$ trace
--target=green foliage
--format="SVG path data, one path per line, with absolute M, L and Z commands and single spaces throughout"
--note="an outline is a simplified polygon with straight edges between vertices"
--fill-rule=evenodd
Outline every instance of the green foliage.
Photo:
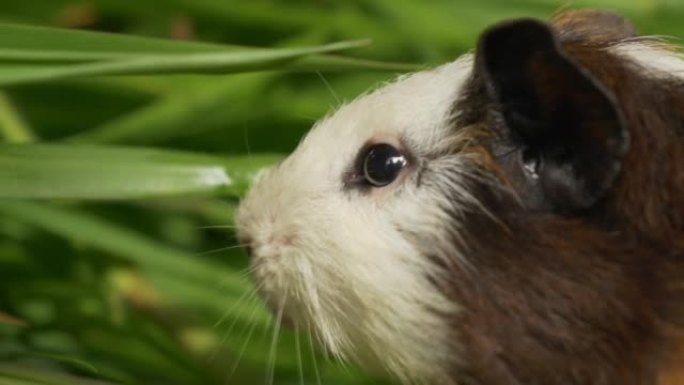
M 247 258 L 236 243 L 231 216 L 255 173 L 290 152 L 313 122 L 341 102 L 401 73 L 450 60 L 472 47 L 479 32 L 493 21 L 518 16 L 546 17 L 566 3 L 543 0 L 361 0 L 338 1 L 284 0 L 26 0 L 0 2 L 0 313 L 0 385 L 207 384 L 291 384 L 372 384 L 380 381 L 333 362 L 314 351 L 308 334 L 284 329 L 273 338 L 273 321 L 256 296 L 246 274 Z M 615 8 L 634 18 L 643 32 L 681 37 L 684 5 L 674 0 L 583 0 L 571 5 Z

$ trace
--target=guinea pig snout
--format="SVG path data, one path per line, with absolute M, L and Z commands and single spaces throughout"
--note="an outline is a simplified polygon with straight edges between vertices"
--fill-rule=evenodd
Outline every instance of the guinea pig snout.
M 293 234 L 272 232 L 261 237 L 257 237 L 251 244 L 253 248 L 251 258 L 275 258 L 280 257 L 286 254 L 288 250 L 292 248 L 294 244 L 294 238 Z
M 291 310 L 293 304 L 292 285 L 293 277 L 297 275 L 290 267 L 296 254 L 296 237 L 292 226 L 280 226 L 277 220 L 270 220 L 264 221 L 263 219 L 247 223 L 240 230 L 240 240 L 244 246 L 250 258 L 250 274 L 256 286 L 258 292 L 273 315 L 285 326 L 294 325 Z
M 249 257 L 253 259 L 266 258 L 277 258 L 284 255 L 293 248 L 296 242 L 296 238 L 293 231 L 286 226 L 278 226 L 272 221 L 260 221 L 260 223 L 255 223 L 242 229 L 240 236 L 240 242 L 244 247 Z

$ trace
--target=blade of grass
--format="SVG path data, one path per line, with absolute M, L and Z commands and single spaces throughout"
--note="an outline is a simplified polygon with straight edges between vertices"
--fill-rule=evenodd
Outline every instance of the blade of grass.
M 409 63 L 399 63 L 351 58 L 332 55 L 316 55 L 312 56 L 306 57 L 290 64 L 284 69 L 288 71 L 342 71 L 365 70 L 405 72 L 417 71 L 425 68 L 425 65 Z
M 43 382 L 37 382 L 33 380 L 30 380 L 18 378 L 11 378 L 6 375 L 0 373 L 0 385 L 45 385 L 45 383 Z
M 13 358 L 35 358 L 44 359 L 53 362 L 59 363 L 72 368 L 79 370 L 84 373 L 87 373 L 91 375 L 99 375 L 99 370 L 94 365 L 82 359 L 61 354 L 57 354 L 29 351 L 20 351 L 12 354 Z
M 0 145 L 0 198 L 11 199 L 126 199 L 154 197 L 192 193 L 220 192 L 237 195 L 244 191 L 249 184 L 254 174 L 277 158 L 273 156 L 260 156 L 228 158 L 220 158 L 178 152 L 127 148 L 87 146 L 49 145 Z
M 0 201 L 0 212 L 6 215 L 68 239 L 73 240 L 126 259 L 150 271 L 164 273 L 192 282 L 197 282 L 209 287 L 220 285 L 226 289 L 241 293 L 249 286 L 248 281 L 240 274 L 207 259 L 201 259 L 149 239 L 131 230 L 124 228 L 92 215 L 81 212 L 77 209 L 24 201 L 10 201 Z
M 23 73 L 14 71 L 17 67 L 9 67 L 13 70 L 7 74 L 0 65 L 0 86 L 4 86 L 49 81 L 68 78 L 95 76 L 158 74 L 189 73 L 219 73 L 223 74 L 270 69 L 280 67 L 285 63 L 309 55 L 349 49 L 367 45 L 369 41 L 352 41 L 336 43 L 314 47 L 249 50 L 215 53 L 197 53 L 177 55 L 171 55 L 162 57 L 144 56 L 131 59 L 89 63 L 55 67 L 35 67 L 31 70 Z
M 22 25 L 0 23 L 0 51 L 14 52 L 14 55 L 26 51 L 43 54 L 42 60 L 52 60 L 63 61 L 67 60 L 84 61 L 99 60 L 126 57 L 134 55 L 198 53 L 225 52 L 244 49 L 244 47 L 196 42 L 188 42 L 108 33 Z M 67 53 L 74 53 L 78 55 L 72 58 L 68 57 Z
M 194 87 L 189 86 L 182 92 L 171 93 L 151 104 L 119 118 L 108 122 L 102 126 L 94 128 L 67 139 L 71 141 L 85 143 L 115 143 L 120 142 L 133 143 L 152 143 L 160 139 L 168 139 L 186 133 L 192 127 L 192 135 L 202 135 L 197 130 L 197 121 L 203 121 L 212 111 L 223 110 L 222 126 L 229 127 L 237 125 L 244 121 L 245 115 L 251 111 L 257 103 L 254 99 L 273 78 L 270 74 L 259 73 L 219 79 L 215 82 Z
M 253 322 L 261 330 L 266 328 L 271 318 L 265 307 L 255 304 L 256 301 L 249 303 L 235 303 L 240 295 L 217 290 L 213 290 L 206 285 L 201 285 L 174 277 L 168 274 L 149 273 L 150 280 L 159 290 L 173 299 L 174 303 L 188 309 L 198 309 L 211 312 L 214 322 L 224 316 L 228 325 L 238 319 L 243 322 Z
M 31 142 L 35 140 L 33 132 L 19 114 L 14 105 L 6 93 L 0 91 L 0 131 L 8 143 L 22 143 Z
M 14 365 L 0 364 L 0 384 L 7 385 L 107 385 L 112 383 L 103 381 L 76 377 L 56 372 L 51 372 L 38 369 L 34 367 L 25 367 Z
M 143 57 L 151 57 L 161 59 L 174 59 L 175 55 L 171 54 L 155 53 L 148 52 L 143 54 L 131 53 L 94 53 L 75 51 L 59 51 L 53 52 L 41 50 L 10 49 L 0 48 L 0 68 L 12 69 L 18 64 L 22 64 L 21 69 L 25 65 L 43 65 L 43 69 L 51 68 L 49 65 L 107 61 L 122 59 L 133 59 Z M 392 71 L 409 71 L 419 69 L 423 66 L 406 63 L 395 63 L 344 57 L 333 55 L 316 55 L 301 60 L 288 66 L 288 70 L 301 71 L 319 70 L 332 71 L 347 71 L 357 69 Z M 257 50 L 260 48 L 244 47 L 243 50 Z
M 162 54 L 151 55 L 144 53 L 97 52 L 93 53 L 89 52 L 73 51 L 33 50 L 5 48 L 0 48 L 0 62 L 11 62 L 31 64 L 39 64 L 43 63 L 52 64 L 63 64 L 104 61 L 123 59 L 130 59 L 142 56 L 157 56 L 162 57 L 166 55 Z M 170 56 L 173 54 L 165 54 Z

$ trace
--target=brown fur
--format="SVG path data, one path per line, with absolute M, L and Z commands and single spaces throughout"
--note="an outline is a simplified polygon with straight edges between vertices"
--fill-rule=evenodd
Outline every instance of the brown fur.
M 489 385 L 684 385 L 684 291 L 684 88 L 684 82 L 679 78 L 653 80 L 643 69 L 614 56 L 604 48 L 636 36 L 636 30 L 629 22 L 613 14 L 593 11 L 576 11 L 557 15 L 553 22 L 564 50 L 570 59 L 587 71 L 613 96 L 623 115 L 630 135 L 630 146 L 622 165 L 622 170 L 607 196 L 589 210 L 569 215 L 528 211 L 514 197 L 525 192 L 480 186 L 479 195 L 503 226 L 480 213 L 471 213 L 467 246 L 477 259 L 476 272 L 454 270 L 452 279 L 446 285 L 466 311 L 454 322 L 455 338 L 465 340 L 467 364 L 456 365 L 454 376 L 468 378 L 467 383 Z M 461 125 L 487 127 L 498 133 L 501 129 L 488 111 L 493 108 L 476 73 L 464 100 L 456 107 Z M 485 157 L 486 169 L 495 169 L 496 180 L 515 180 L 508 165 L 495 162 L 493 157 Z
M 562 41 L 583 44 L 583 43 L 598 44 L 611 44 L 639 36 L 635 26 L 628 20 L 614 13 L 598 10 L 571 10 L 560 12 L 553 17 L 551 22 L 558 32 Z

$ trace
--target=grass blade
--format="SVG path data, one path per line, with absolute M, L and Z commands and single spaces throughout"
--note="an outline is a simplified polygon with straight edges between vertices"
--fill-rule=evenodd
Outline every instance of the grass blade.
M 4 137 L 7 142 L 12 143 L 19 143 L 32 142 L 35 138 L 33 133 L 26 123 L 19 114 L 11 99 L 3 92 L 0 91 L 0 135 Z
M 209 53 L 196 53 L 179 55 L 157 56 L 143 56 L 129 59 L 49 67 L 36 66 L 27 71 L 16 71 L 16 66 L 9 67 L 10 71 L 4 71 L 0 65 L 0 86 L 5 86 L 50 81 L 69 78 L 95 76 L 162 74 L 193 73 L 218 73 L 223 74 L 280 68 L 283 64 L 301 57 L 309 55 L 343 50 L 367 45 L 369 41 L 353 41 L 336 43 L 315 47 L 247 50 L 231 52 Z
M 0 201 L 0 213 L 12 217 L 68 239 L 79 241 L 90 246 L 127 259 L 145 269 L 178 277 L 191 282 L 198 282 L 210 287 L 220 285 L 237 292 L 244 292 L 248 284 L 244 277 L 235 271 L 212 262 L 207 259 L 201 259 L 149 239 L 131 230 L 118 226 L 100 218 L 72 209 L 32 202 L 11 201 Z
M 24 52 L 42 55 L 33 58 L 37 60 L 58 61 L 82 61 L 105 60 L 142 55 L 224 52 L 242 49 L 244 47 L 194 42 L 188 42 L 126 35 L 33 26 L 0 23 L 0 52 L 4 52 L 5 58 L 24 59 L 28 58 L 19 55 Z M 72 58 L 69 54 L 76 54 Z
M 0 364 L 0 384 L 5 385 L 112 385 L 112 383 L 98 380 L 81 378 L 61 373 L 51 372 L 30 367 L 25 367 L 13 365 Z
M 114 147 L 51 145 L 0 145 L 0 198 L 19 199 L 71 199 L 108 200 L 144 198 L 194 193 L 222 192 L 229 194 L 238 194 L 246 188 L 255 172 L 274 161 L 276 157 L 271 156 L 241 157 L 226 159 L 178 152 Z
M 152 103 L 129 114 L 110 121 L 99 127 L 95 127 L 69 138 L 70 142 L 91 143 L 153 143 L 157 140 L 169 139 L 182 135 L 188 135 L 188 128 L 193 126 L 192 135 L 202 135 L 201 124 L 217 110 L 221 110 L 221 127 L 239 127 L 252 106 L 257 105 L 257 98 L 268 83 L 275 80 L 271 73 L 259 73 L 246 75 L 222 78 L 208 84 L 203 82 L 199 87 L 188 84 L 182 92 L 172 92 Z

